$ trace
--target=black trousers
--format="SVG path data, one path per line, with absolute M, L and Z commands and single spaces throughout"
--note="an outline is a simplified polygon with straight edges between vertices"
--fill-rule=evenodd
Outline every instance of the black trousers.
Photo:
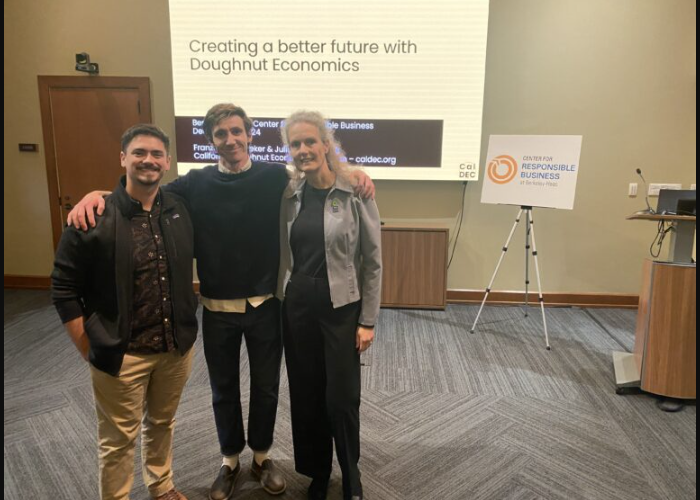
M 361 390 L 360 357 L 356 347 L 356 333 L 361 304 L 358 302 L 333 310 L 328 281 L 294 274 L 287 288 L 283 309 L 283 334 L 289 382 L 295 465 L 297 472 L 310 477 L 328 477 L 331 472 L 334 441 L 343 476 L 343 490 L 346 497 L 362 494 L 358 464 L 360 456 L 360 430 L 359 413 Z
M 222 455 L 233 455 L 242 452 L 246 444 L 241 404 L 240 381 L 240 353 L 242 338 L 245 337 L 250 369 L 250 399 L 248 425 L 248 445 L 255 451 L 267 451 L 272 445 L 278 402 L 282 348 L 280 312 L 280 302 L 273 297 L 254 309 L 249 303 L 245 313 L 213 312 L 203 308 L 203 342 L 212 391 L 214 416 Z

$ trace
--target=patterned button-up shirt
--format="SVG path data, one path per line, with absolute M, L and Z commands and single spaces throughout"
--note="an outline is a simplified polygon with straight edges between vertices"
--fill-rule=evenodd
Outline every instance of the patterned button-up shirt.
M 167 255 L 160 225 L 160 203 L 158 199 L 153 205 L 151 212 L 146 212 L 139 206 L 140 210 L 135 210 L 131 222 L 131 230 L 133 242 L 134 276 L 133 311 L 131 329 L 131 336 L 127 352 L 142 354 L 156 354 L 174 350 L 176 346 L 172 323 L 173 316 Z

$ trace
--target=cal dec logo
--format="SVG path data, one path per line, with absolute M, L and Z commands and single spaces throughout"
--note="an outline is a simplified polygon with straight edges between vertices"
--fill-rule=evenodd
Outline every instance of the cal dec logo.
M 487 170 L 488 177 L 496 184 L 505 184 L 513 180 L 517 174 L 518 166 L 517 161 L 509 155 L 501 155 L 492 159 L 489 163 Z

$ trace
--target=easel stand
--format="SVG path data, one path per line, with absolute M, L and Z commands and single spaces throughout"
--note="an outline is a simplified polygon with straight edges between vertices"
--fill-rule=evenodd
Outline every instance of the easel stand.
M 488 286 L 485 291 L 485 295 L 483 299 L 470 333 L 474 333 L 479 319 L 500 267 L 507 252 L 512 238 L 521 219 L 524 211 L 526 215 L 525 265 L 525 316 L 528 317 L 529 297 L 529 271 L 530 241 L 532 239 L 532 255 L 534 258 L 538 287 L 538 294 L 540 306 L 542 314 L 544 333 L 547 351 L 552 349 L 549 343 L 544 305 L 544 300 L 542 294 L 540 275 L 536 245 L 534 227 L 534 223 L 531 206 L 521 206 L 517 216 L 503 249 L 495 270 Z

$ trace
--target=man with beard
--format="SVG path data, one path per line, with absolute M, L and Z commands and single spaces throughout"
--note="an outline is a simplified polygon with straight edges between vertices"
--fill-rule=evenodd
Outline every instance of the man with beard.
M 169 140 L 163 131 L 152 125 L 142 124 L 129 128 L 122 137 L 121 165 L 127 171 L 111 195 L 106 198 L 104 211 L 87 233 L 70 227 L 63 233 L 57 250 L 52 278 L 52 299 L 71 339 L 84 359 L 90 363 L 98 424 L 100 483 L 100 499 L 105 500 L 128 499 L 133 480 L 134 451 L 137 434 L 142 426 L 143 478 L 151 496 L 159 500 L 185 500 L 184 496 L 175 489 L 172 470 L 172 449 L 175 414 L 192 365 L 193 345 L 197 334 L 196 301 L 192 285 L 193 225 L 183 199 L 159 188 L 162 177 L 170 167 Z

